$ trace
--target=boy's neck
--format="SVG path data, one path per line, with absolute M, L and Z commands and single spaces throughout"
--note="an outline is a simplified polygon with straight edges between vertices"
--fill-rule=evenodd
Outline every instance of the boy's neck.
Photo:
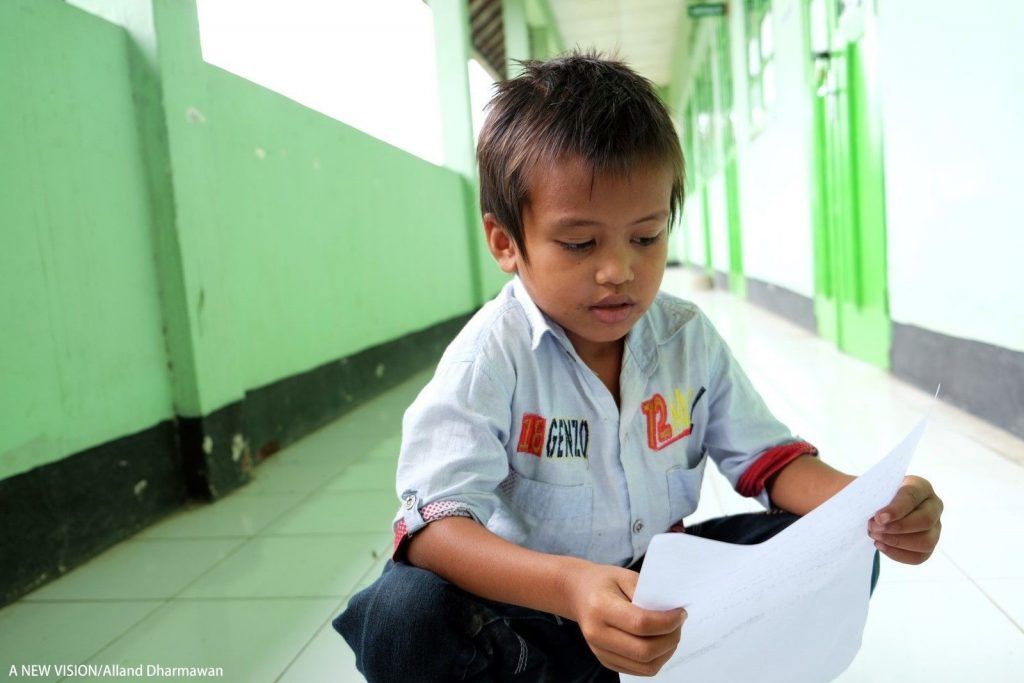
M 581 359 L 601 380 L 612 395 L 618 406 L 620 402 L 619 385 L 625 338 L 621 338 L 612 342 L 602 343 L 595 343 L 580 339 L 574 335 L 568 334 L 569 338 Z

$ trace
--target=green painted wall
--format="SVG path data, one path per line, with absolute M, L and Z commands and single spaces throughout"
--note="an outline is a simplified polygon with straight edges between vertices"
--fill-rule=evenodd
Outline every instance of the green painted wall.
M 5 153 L 0 169 L 0 316 L 5 328 L 0 343 L 0 479 L 87 447 L 153 425 L 174 415 L 164 341 L 143 157 L 138 142 L 125 35 L 121 29 L 60 2 L 12 1 L 0 2 L 0 147 Z
M 242 398 L 246 391 L 467 312 L 475 306 L 463 175 L 424 161 L 202 61 L 194 3 L 183 0 L 102 2 L 102 12 L 124 29 L 55 0 L 11 0 L 0 4 L 0 82 L 6 105 L 0 109 L 0 144 L 7 157 L 0 171 L 0 310 L 9 331 L 0 343 L 0 479 L 148 427 L 175 415 L 200 416 Z M 490 278 L 493 263 L 478 264 Z

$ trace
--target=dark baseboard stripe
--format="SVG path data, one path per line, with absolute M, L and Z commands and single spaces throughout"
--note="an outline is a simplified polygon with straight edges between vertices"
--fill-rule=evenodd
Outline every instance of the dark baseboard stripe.
M 817 326 L 813 299 L 797 293 L 780 286 L 753 278 L 747 277 L 746 281 L 748 301 L 781 316 L 817 335 Z
M 249 392 L 245 396 L 245 439 L 253 451 L 253 459 L 258 463 L 278 450 L 337 418 L 369 399 L 399 384 L 423 369 L 437 362 L 444 350 L 469 319 L 469 314 L 449 320 L 422 331 L 400 338 Z
M 436 362 L 449 342 L 470 318 L 466 314 L 246 393 L 246 398 L 203 417 L 168 420 L 141 432 L 122 437 L 0 481 L 0 607 L 58 577 L 183 505 L 189 498 L 212 501 L 245 484 L 251 476 L 252 465 Z
M 186 486 L 179 452 L 176 446 L 174 421 L 167 420 L 149 429 L 83 451 L 58 461 L 0 481 L 0 584 L 3 588 L 1 606 L 56 578 L 182 505 L 186 500 Z
M 941 398 L 990 422 L 1024 439 L 1024 353 L 976 341 L 953 337 L 914 326 L 892 322 L 891 369 L 893 374 L 929 392 L 933 392 L 937 385 L 941 384 Z
M 941 398 L 1019 437 L 1024 438 L 1024 353 L 985 343 L 955 337 L 892 321 L 891 373 L 926 391 L 933 392 L 938 384 L 942 386 Z M 752 303 L 779 315 L 817 334 L 814 300 L 777 285 L 747 277 L 747 299 Z M 716 272 L 716 286 L 721 286 L 718 281 L 722 275 Z M 690 267 L 695 271 L 704 272 L 704 268 Z
M 714 270 L 713 273 L 713 283 L 715 288 L 728 291 L 730 290 L 728 274 L 720 271 Z

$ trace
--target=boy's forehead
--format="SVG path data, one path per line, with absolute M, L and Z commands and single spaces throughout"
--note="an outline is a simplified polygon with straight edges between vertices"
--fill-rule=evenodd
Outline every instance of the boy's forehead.
M 597 175 L 594 166 L 580 157 L 565 157 L 558 159 L 537 163 L 529 172 L 526 184 L 531 196 L 553 187 L 557 187 L 562 191 L 568 190 L 589 189 L 595 183 Z
M 524 203 L 537 209 L 537 205 L 588 203 L 594 199 L 594 194 L 611 185 L 619 186 L 641 179 L 644 186 L 651 180 L 663 180 L 664 188 L 651 187 L 660 195 L 664 192 L 667 203 L 672 184 L 672 169 L 670 164 L 663 162 L 639 161 L 622 169 L 598 170 L 595 165 L 578 156 L 565 157 L 536 164 L 529 173 L 527 180 L 528 195 Z M 637 203 L 645 202 L 645 198 L 637 196 Z

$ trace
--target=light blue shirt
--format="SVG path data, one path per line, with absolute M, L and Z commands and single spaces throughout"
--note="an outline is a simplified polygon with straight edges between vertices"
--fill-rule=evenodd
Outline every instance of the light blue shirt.
M 653 535 L 665 532 L 695 510 L 708 455 L 734 486 L 745 471 L 764 451 L 797 439 L 771 414 L 708 319 L 694 304 L 662 292 L 626 337 L 620 380 L 620 408 L 603 382 L 579 357 L 562 328 L 538 309 L 517 277 L 471 319 L 446 350 L 433 377 L 405 413 L 396 487 L 403 504 L 394 522 L 399 534 L 412 534 L 434 519 L 452 515 L 470 516 L 501 537 L 534 550 L 626 566 L 642 558 Z M 768 496 L 762 491 L 757 498 L 767 508 Z

